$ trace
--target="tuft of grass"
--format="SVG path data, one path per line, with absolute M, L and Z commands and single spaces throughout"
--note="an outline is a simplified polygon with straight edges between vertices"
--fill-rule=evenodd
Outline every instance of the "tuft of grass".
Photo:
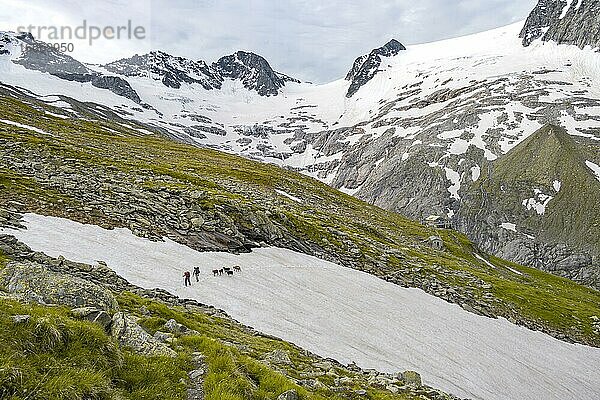
M 2 250 L 0 248 L 0 269 L 7 265 L 8 259 Z
M 66 308 L 23 304 L 13 301 L 0 299 L 0 394 L 0 398 L 27 399 L 87 399 L 100 400 L 118 397 L 133 399 L 184 399 L 186 386 L 179 381 L 186 378 L 186 371 L 190 369 L 188 356 L 183 355 L 174 359 L 167 357 L 144 357 L 119 348 L 118 344 L 97 324 L 73 319 Z M 31 315 L 29 322 L 16 324 L 11 318 L 15 315 Z

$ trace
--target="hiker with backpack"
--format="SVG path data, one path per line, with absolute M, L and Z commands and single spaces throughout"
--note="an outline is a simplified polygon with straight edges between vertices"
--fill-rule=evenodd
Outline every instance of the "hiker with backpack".
M 191 276 L 189 271 L 185 271 L 183 275 L 184 279 L 184 284 L 187 288 L 187 286 L 191 286 L 191 282 L 190 278 Z
M 196 282 L 200 282 L 199 281 L 200 270 L 198 266 L 194 267 L 193 274 L 195 276 L 196 280 Z

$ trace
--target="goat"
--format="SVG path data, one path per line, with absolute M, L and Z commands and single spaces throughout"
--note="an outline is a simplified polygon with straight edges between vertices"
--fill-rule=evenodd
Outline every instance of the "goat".
M 222 267 L 219 271 L 219 275 L 223 275 L 224 271 L 224 270 Z
M 219 275 L 219 270 L 217 269 L 213 270 L 212 269 L 213 276 L 215 276 Z
M 226 271 L 228 276 L 233 276 L 234 274 L 235 273 L 231 270 L 228 270 Z
M 234 266 L 233 269 L 234 271 L 241 272 L 241 267 L 239 266 Z

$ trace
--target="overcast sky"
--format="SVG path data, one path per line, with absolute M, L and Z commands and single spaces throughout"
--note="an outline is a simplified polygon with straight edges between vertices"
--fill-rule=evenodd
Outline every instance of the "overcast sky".
M 538 0 L 274 0 L 100 0 L 86 1 L 64 0 L 0 0 L 0 30 L 15 30 L 20 26 L 80 26 L 85 18 L 88 26 L 111 27 L 125 26 L 130 19 L 133 27 L 140 26 L 145 29 L 146 39 L 97 40 L 90 46 L 87 41 L 61 40 L 75 44 L 74 56 L 82 61 L 100 63 L 157 49 L 163 50 L 175 55 L 212 62 L 221 56 L 239 50 L 253 51 L 265 57 L 276 70 L 301 79 L 316 82 L 324 82 L 343 77 L 356 57 L 384 44 L 392 37 L 405 44 L 416 44 L 478 32 L 524 20 Z M 48 41 L 48 31 L 43 31 L 40 38 Z

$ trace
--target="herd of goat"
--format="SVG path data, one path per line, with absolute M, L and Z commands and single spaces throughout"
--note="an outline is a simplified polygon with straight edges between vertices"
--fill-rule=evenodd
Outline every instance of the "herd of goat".
M 220 269 L 215 269 L 211 272 L 213 272 L 213 276 L 219 276 L 225 274 L 229 276 L 233 276 L 234 275 L 234 271 L 237 272 L 241 272 L 241 267 L 239 266 L 234 266 L 233 268 L 229 267 L 224 267 Z

